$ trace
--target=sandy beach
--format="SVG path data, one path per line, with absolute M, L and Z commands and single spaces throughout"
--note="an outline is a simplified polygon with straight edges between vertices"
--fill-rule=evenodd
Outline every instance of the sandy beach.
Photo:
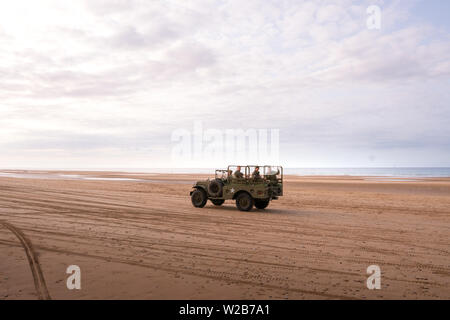
M 3 171 L 0 177 L 0 299 L 38 299 L 36 285 L 45 286 L 52 299 L 450 299 L 450 178 L 399 179 L 382 177 L 318 176 L 285 176 L 285 196 L 270 204 L 266 210 L 253 210 L 247 213 L 238 211 L 233 201 L 219 208 L 209 203 L 202 209 L 192 207 L 189 194 L 194 181 L 209 176 L 188 174 L 149 174 L 110 172 L 37 172 Z M 66 268 L 75 264 L 81 268 L 81 290 L 68 290 Z M 366 268 L 377 264 L 381 270 L 381 290 L 368 290 Z M 38 282 L 32 272 L 27 252 L 35 258 L 46 284 Z M 20 234 L 31 247 L 26 249 L 20 239 Z

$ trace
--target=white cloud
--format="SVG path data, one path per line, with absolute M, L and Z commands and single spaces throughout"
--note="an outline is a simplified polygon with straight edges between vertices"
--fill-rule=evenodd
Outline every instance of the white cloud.
M 368 2 L 338 1 L 188 1 L 69 1 L 30 1 L 0 2 L 0 124 L 2 128 L 0 144 L 9 149 L 0 159 L 0 166 L 25 166 L 30 159 L 52 158 L 54 166 L 73 155 L 72 163 L 88 161 L 92 158 L 113 165 L 120 159 L 121 164 L 154 161 L 155 165 L 168 164 L 164 154 L 170 154 L 170 132 L 179 127 L 191 128 L 194 120 L 200 118 L 217 127 L 278 127 L 285 147 L 312 152 L 318 143 L 336 148 L 365 145 L 363 153 L 378 152 L 383 149 L 421 148 L 424 144 L 445 150 L 427 163 L 436 163 L 450 152 L 444 145 L 450 135 L 445 121 L 449 120 L 448 87 L 450 72 L 450 34 L 435 29 L 432 24 L 408 23 L 410 5 L 400 1 L 378 3 L 382 8 L 382 27 L 380 31 L 367 30 L 365 21 Z M 143 152 L 131 152 L 127 145 L 132 145 Z M 410 125 L 404 126 L 406 109 Z M 405 164 L 410 157 L 405 150 Z M 91 151 L 82 153 L 83 146 Z

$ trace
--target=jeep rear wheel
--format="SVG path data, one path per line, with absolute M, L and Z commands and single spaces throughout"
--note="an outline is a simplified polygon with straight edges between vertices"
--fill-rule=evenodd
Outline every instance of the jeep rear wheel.
M 268 205 L 270 201 L 271 200 L 265 199 L 256 199 L 255 202 L 255 207 L 258 209 L 265 209 Z
M 194 207 L 196 207 L 200 208 L 204 207 L 207 201 L 207 199 L 206 192 L 202 190 L 198 189 L 194 191 L 193 192 L 191 196 L 191 200 Z
M 211 199 L 211 202 L 215 205 L 217 206 L 221 206 L 225 201 L 226 200 L 220 199 Z
M 253 198 L 247 193 L 244 192 L 239 194 L 236 199 L 236 205 L 239 210 L 244 211 L 249 211 L 252 209 L 254 202 Z

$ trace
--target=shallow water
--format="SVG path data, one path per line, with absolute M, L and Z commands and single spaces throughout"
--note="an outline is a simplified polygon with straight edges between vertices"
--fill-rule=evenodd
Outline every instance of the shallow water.
M 418 167 L 414 168 L 410 168 L 285 168 L 283 173 L 288 175 L 311 176 L 357 176 L 372 177 L 377 180 L 390 181 L 386 179 L 396 179 L 394 181 L 401 181 L 394 178 L 419 178 L 436 177 L 450 177 L 450 167 Z M 92 180 L 117 181 L 130 181 L 153 182 L 147 179 L 111 177 L 102 177 L 86 175 L 51 173 L 45 171 L 17 172 L 10 172 L 6 171 L 0 171 L 0 176 L 18 178 L 61 179 Z M 214 174 L 215 169 L 201 168 L 162 168 L 158 169 L 152 168 L 116 168 L 105 170 L 96 169 L 96 171 L 108 172 L 122 172 L 127 176 L 140 175 L 173 174 Z M 71 171 L 93 171 L 84 169 L 74 169 Z M 409 179 L 405 181 L 414 181 Z
M 118 181 L 137 182 L 156 183 L 179 184 L 193 184 L 195 181 L 185 181 L 169 180 L 147 179 L 126 178 L 116 177 L 101 177 L 85 175 L 70 174 L 48 173 L 49 172 L 42 173 L 38 173 L 34 172 L 30 173 L 26 172 L 21 173 L 13 172 L 0 172 L 0 177 L 16 178 L 21 179 L 49 179 L 56 180 L 54 179 L 69 180 L 79 180 L 102 181 Z
M 331 175 L 366 176 L 389 177 L 410 177 L 414 178 L 431 177 L 450 177 L 450 168 L 446 167 L 407 167 L 392 168 L 386 167 L 388 168 L 286 168 L 284 171 L 285 174 L 302 175 Z

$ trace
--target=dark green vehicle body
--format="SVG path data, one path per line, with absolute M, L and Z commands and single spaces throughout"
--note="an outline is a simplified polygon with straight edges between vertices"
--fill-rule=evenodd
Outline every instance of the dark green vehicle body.
M 236 204 L 239 210 L 248 211 L 254 206 L 260 209 L 265 209 L 271 200 L 275 200 L 279 197 L 283 195 L 283 168 L 278 166 L 260 166 L 264 169 L 260 178 L 252 178 L 250 172 L 255 166 L 240 166 L 246 170 L 242 178 L 237 178 L 231 174 L 232 168 L 238 166 L 228 166 L 228 170 L 216 170 L 215 179 L 210 179 L 196 182 L 193 187 L 195 189 L 191 192 L 192 202 L 195 207 L 203 207 L 209 199 L 214 205 L 222 205 L 225 200 L 236 200 Z M 276 167 L 276 171 L 272 170 Z

